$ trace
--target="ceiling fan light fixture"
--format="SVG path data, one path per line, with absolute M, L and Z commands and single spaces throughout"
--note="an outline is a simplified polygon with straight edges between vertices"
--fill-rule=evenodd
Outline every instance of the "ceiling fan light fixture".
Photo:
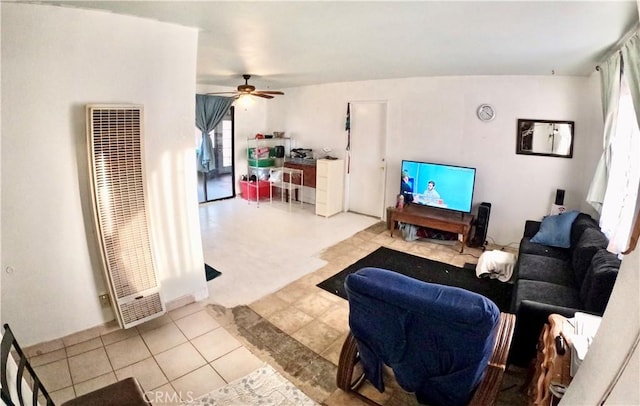
M 236 98 L 243 96 L 254 96 L 266 99 L 273 99 L 275 95 L 284 95 L 283 91 L 256 90 L 256 87 L 248 84 L 248 80 L 249 80 L 251 76 L 247 74 L 242 75 L 246 83 L 237 86 L 237 90 L 234 92 L 220 92 L 206 93 L 210 95 L 223 94 L 235 94 Z
M 246 85 L 239 85 L 237 88 L 239 92 L 248 93 L 255 91 L 255 86 L 244 84 Z
M 236 101 L 240 107 L 245 108 L 252 106 L 254 104 L 254 100 L 253 99 L 249 93 L 244 93 L 240 95 L 239 95 Z

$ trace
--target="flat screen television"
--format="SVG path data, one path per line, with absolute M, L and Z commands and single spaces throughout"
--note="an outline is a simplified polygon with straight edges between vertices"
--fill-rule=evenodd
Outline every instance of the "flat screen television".
M 401 170 L 401 193 L 404 197 L 406 203 L 418 204 L 437 208 L 466 213 L 471 213 L 476 172 L 475 168 L 433 163 L 403 160 Z

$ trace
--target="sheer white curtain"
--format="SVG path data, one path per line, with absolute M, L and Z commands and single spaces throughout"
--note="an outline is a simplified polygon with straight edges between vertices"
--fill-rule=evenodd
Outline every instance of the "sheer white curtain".
M 640 183 L 640 42 L 637 32 L 625 43 L 620 52 L 620 77 L 617 103 L 613 104 L 616 100 L 610 100 L 608 117 L 616 117 L 611 122 L 605 124 L 605 142 L 608 135 L 610 159 L 606 160 L 608 169 L 605 192 L 602 201 L 600 223 L 601 228 L 610 241 L 608 249 L 612 252 L 619 253 L 626 251 L 629 241 L 637 211 L 638 191 Z M 609 80 L 618 76 L 610 72 Z M 615 89 L 610 89 L 611 95 L 615 95 Z M 615 107 L 615 113 L 610 112 Z
M 636 205 L 640 180 L 640 134 L 628 82 L 624 74 L 621 83 L 621 90 L 616 129 L 615 134 L 611 142 L 611 164 L 609 172 L 609 177 L 602 207 L 600 222 L 601 229 L 610 240 L 608 250 L 615 253 L 625 252 L 627 246 L 636 211 Z
M 586 200 L 589 203 L 601 214 L 606 189 L 609 176 L 611 147 L 611 143 L 617 122 L 618 106 L 620 94 L 621 60 L 621 55 L 617 52 L 599 67 L 601 82 L 601 93 L 604 124 L 603 147 L 603 151 L 587 195 Z
M 624 75 L 628 81 L 631 97 L 636 114 L 636 120 L 640 127 L 640 33 L 637 33 L 631 37 L 621 49 L 622 56 L 624 63 Z

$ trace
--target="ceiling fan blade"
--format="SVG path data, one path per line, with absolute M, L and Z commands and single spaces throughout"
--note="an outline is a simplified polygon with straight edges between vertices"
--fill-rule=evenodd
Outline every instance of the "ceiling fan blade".
M 279 95 L 283 95 L 285 94 L 281 91 L 271 91 L 257 90 L 254 92 L 258 92 L 264 94 Z
M 253 93 L 249 93 L 253 96 L 255 96 L 263 98 L 270 99 L 274 98 L 275 97 L 267 94 L 266 94 L 254 92 L 251 92 Z
M 237 99 L 245 95 L 249 95 L 259 97 L 266 99 L 273 99 L 275 95 L 284 95 L 284 92 L 280 91 L 260 90 L 255 90 L 254 86 L 248 84 L 248 80 L 252 77 L 249 75 L 244 73 L 243 78 L 245 80 L 245 84 L 237 86 L 237 91 L 233 91 L 217 92 L 205 93 L 208 95 L 223 95 L 227 94 L 232 95 Z

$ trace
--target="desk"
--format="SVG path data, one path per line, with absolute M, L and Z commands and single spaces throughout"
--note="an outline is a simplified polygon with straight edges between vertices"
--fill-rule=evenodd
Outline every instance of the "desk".
M 309 163 L 302 163 L 287 161 L 285 161 L 283 166 L 286 168 L 291 168 L 301 170 L 303 173 L 303 185 L 312 188 L 316 187 L 316 160 L 309 160 Z
M 574 327 L 569 323 L 565 317 L 557 314 L 551 314 L 548 318 L 548 324 L 545 324 L 539 337 L 537 358 L 532 368 L 533 377 L 530 382 L 528 392 L 530 405 L 540 406 L 557 405 L 561 397 L 555 396 L 550 389 L 550 385 L 559 385 L 567 387 L 571 381 L 570 371 L 571 357 L 571 340 L 573 335 Z M 556 345 L 556 337 L 563 336 L 565 343 L 565 349 L 564 354 L 559 354 Z
M 401 209 L 391 207 L 387 209 L 387 224 L 392 237 L 398 221 L 400 222 L 461 234 L 462 236 L 460 251 L 462 253 L 471 230 L 473 215 L 464 213 L 449 212 L 413 204 L 409 204 Z

